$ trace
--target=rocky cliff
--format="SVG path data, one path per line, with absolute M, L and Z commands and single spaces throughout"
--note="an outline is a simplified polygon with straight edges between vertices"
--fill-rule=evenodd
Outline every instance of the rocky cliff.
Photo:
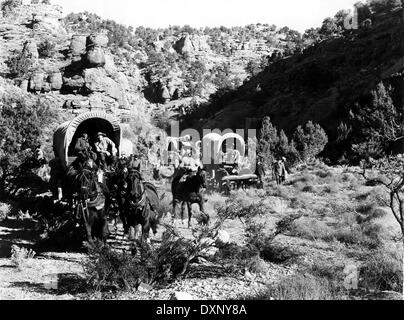
M 113 113 L 125 121 L 134 116 L 146 127 L 153 128 L 150 110 L 150 105 L 141 92 L 144 81 L 136 65 L 124 66 L 115 64 L 116 57 L 110 50 L 108 45 L 109 39 L 103 31 L 95 33 L 91 32 L 79 34 L 72 33 L 63 22 L 62 9 L 58 6 L 43 4 L 24 4 L 17 7 L 12 11 L 0 18 L 0 76 L 8 80 L 2 82 L 2 87 L 10 89 L 11 83 L 18 87 L 24 94 L 35 96 L 44 97 L 70 118 L 76 114 L 90 110 L 98 109 Z

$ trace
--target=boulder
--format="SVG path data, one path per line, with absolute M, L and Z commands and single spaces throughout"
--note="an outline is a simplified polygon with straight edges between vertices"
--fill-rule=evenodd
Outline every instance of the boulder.
M 69 78 L 65 77 L 63 77 L 63 88 L 68 91 L 72 92 L 77 90 L 83 87 L 85 82 L 83 77 L 79 75 L 75 75 Z
M 194 47 L 193 46 L 189 35 L 186 35 L 181 38 L 174 44 L 174 48 L 179 54 L 183 54 L 190 53 L 194 51 Z
M 112 56 L 108 54 L 104 54 L 105 59 L 105 63 L 104 68 L 106 70 L 107 74 L 111 76 L 116 75 L 117 71 L 117 68 L 114 61 Z
M 82 35 L 74 35 L 72 38 L 70 45 L 70 50 L 72 55 L 75 56 L 79 56 L 85 53 L 86 51 L 86 36 Z
M 91 47 L 96 46 L 104 48 L 107 47 L 109 40 L 108 36 L 105 34 L 91 34 L 91 35 L 87 37 L 87 46 Z
M 51 90 L 51 84 L 48 82 L 44 82 L 42 87 L 42 91 L 45 92 L 50 92 Z
M 191 36 L 187 34 L 179 39 L 174 45 L 173 47 L 175 51 L 176 51 L 180 54 L 193 54 L 199 52 L 209 52 L 212 50 L 207 42 L 207 38 L 203 36 L 193 35 Z
M 102 48 L 98 47 L 93 47 L 87 51 L 85 61 L 87 66 L 90 67 L 103 67 L 105 64 L 105 58 L 104 51 Z
M 195 298 L 190 294 L 186 292 L 183 292 L 180 291 L 172 293 L 171 298 L 171 300 L 195 300 Z
M 24 91 L 28 91 L 28 89 L 29 81 L 27 79 L 23 79 L 25 80 L 22 80 L 19 86 L 21 90 L 22 89 Z
M 45 77 L 44 73 L 40 72 L 36 72 L 38 73 L 33 74 L 30 79 L 29 82 L 29 91 L 34 91 L 36 92 L 41 91 L 44 85 L 44 77 Z
M 142 284 L 141 282 L 137 288 L 137 291 L 142 292 L 148 292 L 152 290 L 154 288 L 151 285 L 147 284 L 142 282 Z
M 164 103 L 169 102 L 171 98 L 170 93 L 167 87 L 166 86 L 162 86 L 161 89 L 161 101 Z
M 73 99 L 69 99 L 71 100 L 66 100 L 63 107 L 69 109 L 79 109 L 89 107 L 90 103 L 90 101 L 86 99 L 87 100 Z
M 130 90 L 129 83 L 128 79 L 124 73 L 120 72 L 118 74 L 117 72 L 116 79 L 118 83 L 119 83 L 123 90 Z
M 62 88 L 63 84 L 62 74 L 60 72 L 56 72 L 49 75 L 48 80 L 50 84 L 51 90 L 59 90 Z
M 119 102 L 119 104 L 124 104 L 125 97 L 124 96 L 124 91 L 120 84 L 113 80 L 112 78 L 108 77 L 104 69 L 98 68 L 92 68 L 90 69 L 85 69 L 83 73 L 84 74 L 85 88 L 91 93 L 95 92 L 99 92 L 103 93 L 108 96 L 111 97 Z
M 215 240 L 215 244 L 220 247 L 226 245 L 230 240 L 230 236 L 228 232 L 224 230 L 219 230 L 217 236 Z
M 110 97 L 109 97 L 102 93 L 97 92 L 90 95 L 89 96 L 89 102 L 92 109 L 108 109 L 119 108 L 119 106 L 118 102 L 114 99 Z

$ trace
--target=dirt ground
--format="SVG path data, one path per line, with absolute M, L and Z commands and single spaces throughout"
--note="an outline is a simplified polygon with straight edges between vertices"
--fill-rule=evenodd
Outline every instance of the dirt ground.
M 292 236 L 281 235 L 275 240 L 299 252 L 299 257 L 291 263 L 281 264 L 266 262 L 264 272 L 252 273 L 247 270 L 236 273 L 228 272 L 224 266 L 215 265 L 207 261 L 203 261 L 196 266 L 192 264 L 190 275 L 185 279 L 178 281 L 166 287 L 152 288 L 137 291 L 120 293 L 113 295 L 113 299 L 130 299 L 134 300 L 149 299 L 170 299 L 175 291 L 183 291 L 189 293 L 197 300 L 236 299 L 241 299 L 254 297 L 265 291 L 268 285 L 277 281 L 284 276 L 290 275 L 313 261 L 326 261 L 332 264 L 358 264 L 357 258 L 342 244 L 338 242 L 327 242 L 317 239 L 309 239 Z M 78 252 L 41 252 L 19 264 L 10 258 L 12 245 L 29 248 L 35 245 L 39 235 L 35 228 L 35 222 L 29 219 L 21 220 L 14 218 L 9 218 L 0 222 L 0 300 L 31 299 L 37 300 L 56 299 L 101 299 L 99 293 L 91 293 L 85 292 L 85 282 L 82 263 L 86 258 L 86 254 Z M 271 211 L 258 219 L 270 230 L 280 218 L 294 211 L 281 198 L 268 196 L 266 200 L 271 206 Z M 230 241 L 239 244 L 244 243 L 244 224 L 238 219 L 226 221 L 223 228 L 230 234 Z M 117 231 L 113 233 L 108 242 L 118 250 L 128 248 L 129 244 L 122 234 L 122 226 L 118 225 Z M 215 203 L 225 201 L 226 197 L 214 193 L 209 198 L 207 205 L 207 211 L 214 219 L 215 213 L 213 208 Z M 387 215 L 378 222 L 393 232 L 397 231 L 396 224 L 391 215 Z M 180 219 L 176 219 L 175 224 L 179 231 L 185 236 L 192 236 L 186 225 L 181 223 Z M 152 242 L 159 242 L 165 228 L 159 226 L 159 231 L 156 236 L 151 236 Z M 161 184 L 159 188 L 161 193 L 168 193 L 168 186 Z M 315 201 L 325 200 L 317 198 L 313 195 Z M 170 221 L 170 216 L 166 216 L 166 222 Z

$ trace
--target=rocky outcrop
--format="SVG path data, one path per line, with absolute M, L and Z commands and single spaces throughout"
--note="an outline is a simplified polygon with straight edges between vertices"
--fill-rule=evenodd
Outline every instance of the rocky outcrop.
M 107 35 L 105 34 L 91 34 L 91 35 L 87 37 L 87 47 L 91 47 L 96 46 L 102 48 L 103 48 L 107 47 L 109 40 Z
M 84 78 L 80 75 L 74 75 L 71 77 L 63 77 L 63 87 L 64 91 L 68 92 L 75 93 L 83 87 L 85 83 Z
M 22 52 L 22 58 L 25 59 L 29 59 L 36 62 L 39 57 L 38 49 L 37 45 L 35 41 L 27 41 L 24 45 Z
M 103 67 L 105 64 L 105 56 L 104 51 L 101 47 L 95 46 L 87 50 L 84 61 L 87 67 L 91 68 L 96 67 Z
M 107 76 L 105 70 L 101 68 L 92 68 L 90 69 L 85 69 L 83 73 L 85 85 L 84 86 L 87 92 L 93 93 L 94 92 L 98 92 L 103 93 L 112 98 L 118 101 L 118 103 L 123 104 L 125 99 L 124 96 L 124 91 L 121 85 L 115 81 L 111 78 Z
M 73 57 L 81 57 L 86 51 L 87 36 L 83 35 L 73 35 L 72 39 L 70 43 L 70 51 Z
M 62 74 L 59 72 L 53 72 L 55 73 L 51 73 L 48 77 L 48 81 L 50 84 L 51 91 L 52 90 L 59 90 L 62 88 L 63 84 Z
M 44 80 L 45 76 L 44 73 L 40 72 L 38 72 L 34 74 L 30 77 L 28 89 L 29 87 L 29 91 L 38 92 L 42 91 L 42 89 L 44 86 Z
M 211 49 L 207 42 L 207 38 L 206 36 L 202 36 L 192 35 L 187 34 L 182 37 L 175 43 L 173 47 L 178 53 L 183 55 L 186 54 L 194 54 L 200 52 L 209 52 L 212 50 Z

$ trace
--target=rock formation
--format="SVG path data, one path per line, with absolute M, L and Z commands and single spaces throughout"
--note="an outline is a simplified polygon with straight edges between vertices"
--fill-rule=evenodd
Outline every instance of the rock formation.
M 183 55 L 186 54 L 194 54 L 200 52 L 209 52 L 212 50 L 211 49 L 207 42 L 207 38 L 206 36 L 202 36 L 192 35 L 187 34 L 182 37 L 175 43 L 173 47 L 178 53 Z

